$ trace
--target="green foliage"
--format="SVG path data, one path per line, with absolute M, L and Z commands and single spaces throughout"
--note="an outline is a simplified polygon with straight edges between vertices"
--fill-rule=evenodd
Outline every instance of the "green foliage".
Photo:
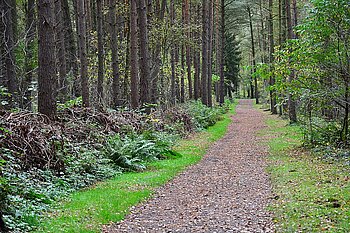
M 188 114 L 191 115 L 193 122 L 198 130 L 204 129 L 215 124 L 215 123 L 221 119 L 222 115 L 222 114 L 226 113 L 228 109 L 227 108 L 228 104 L 227 103 L 222 107 L 217 106 L 212 108 L 208 107 L 204 105 L 199 101 L 192 101 L 183 106 L 183 107 Z
M 224 116 L 222 121 L 217 122 L 214 126 L 210 127 L 206 130 L 196 134 L 190 139 L 183 139 L 178 141 L 176 146 L 172 147 L 172 153 L 177 157 L 166 160 L 157 160 L 147 163 L 149 169 L 139 173 L 135 172 L 124 173 L 110 180 L 98 184 L 91 189 L 76 192 L 71 196 L 70 201 L 62 203 L 58 206 L 57 210 L 45 219 L 41 224 L 37 232 L 101 232 L 102 225 L 122 220 L 129 211 L 131 207 L 151 196 L 155 189 L 168 181 L 188 166 L 197 163 L 206 152 L 208 147 L 214 142 L 225 135 L 228 126 L 231 122 L 230 116 L 235 112 L 232 108 L 232 111 Z M 167 134 L 148 132 L 143 133 L 143 138 L 154 142 L 159 141 L 161 144 L 169 142 L 162 137 L 168 138 Z
M 348 191 L 350 187 L 348 176 L 349 167 L 349 163 L 345 164 L 343 160 L 326 160 L 323 158 L 329 158 L 329 154 L 335 154 L 335 150 L 319 147 L 317 153 L 310 154 L 308 151 L 297 149 L 301 144 L 302 138 L 300 126 L 291 126 L 283 121 L 271 119 L 268 123 L 269 128 L 260 133 L 271 138 L 268 143 L 270 150 L 270 165 L 268 169 L 271 175 L 274 189 L 275 200 L 270 207 L 275 214 L 274 219 L 277 232 L 349 232 L 349 226 L 350 196 Z M 349 153 L 342 152 L 342 157 L 348 157 Z M 338 155 L 341 152 L 337 150 Z
M 74 99 L 71 99 L 67 101 L 64 103 L 58 103 L 57 106 L 58 110 L 63 110 L 68 108 L 77 107 L 81 107 L 82 105 L 82 97 L 80 96 Z

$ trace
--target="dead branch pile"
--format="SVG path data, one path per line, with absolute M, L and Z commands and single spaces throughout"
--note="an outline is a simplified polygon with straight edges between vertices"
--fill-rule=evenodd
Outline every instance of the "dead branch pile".
M 4 112 L 0 113 L 0 158 L 4 156 L 4 151 L 9 150 L 12 152 L 12 156 L 21 161 L 24 170 L 31 167 L 48 168 L 58 171 L 64 170 L 64 163 L 61 156 L 65 153 L 74 153 L 73 148 L 78 148 L 82 145 L 89 148 L 103 146 L 107 137 L 116 133 L 123 135 L 131 131 L 140 133 L 146 130 L 162 131 L 166 130 L 165 124 L 170 126 L 178 124 L 183 132 L 193 132 L 193 126 L 191 117 L 182 110 L 177 108 L 154 112 L 148 115 L 134 112 L 112 112 L 100 111 L 90 108 L 70 108 L 58 113 L 57 120 L 53 121 L 44 115 L 38 113 L 26 112 L 10 113 L 12 112 Z

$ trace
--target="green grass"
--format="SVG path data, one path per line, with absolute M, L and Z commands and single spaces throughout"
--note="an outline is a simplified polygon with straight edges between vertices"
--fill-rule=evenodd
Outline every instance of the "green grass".
M 286 121 L 279 120 L 275 118 L 269 118 L 267 122 L 268 128 L 260 133 L 260 135 L 269 137 L 268 143 L 270 150 L 270 165 L 268 170 L 271 175 L 276 200 L 270 209 L 276 214 L 274 220 L 277 227 L 277 232 L 350 232 L 350 199 L 349 166 L 336 162 L 330 163 L 312 154 L 308 151 L 301 148 L 301 129 L 297 126 L 289 126 Z
M 227 114 L 224 115 L 223 119 L 205 131 L 196 134 L 190 138 L 182 140 L 175 146 L 174 150 L 182 155 L 180 158 L 157 161 L 148 164 L 148 170 L 141 173 L 126 173 L 118 176 L 114 179 L 100 183 L 87 190 L 74 193 L 68 202 L 59 204 L 56 211 L 54 212 L 40 224 L 39 232 L 100 232 L 102 225 L 122 220 L 131 207 L 150 197 L 154 189 L 164 184 L 185 168 L 198 162 L 206 152 L 208 148 L 211 144 L 225 135 L 228 126 L 231 122 L 230 116 L 235 113 L 235 103 Z

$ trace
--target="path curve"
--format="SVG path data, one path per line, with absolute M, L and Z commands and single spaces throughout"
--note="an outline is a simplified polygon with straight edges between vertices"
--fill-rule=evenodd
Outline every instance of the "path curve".
M 122 221 L 105 228 L 103 232 L 109 233 L 120 232 L 145 232 L 149 233 L 172 232 L 190 233 L 197 232 L 237 232 L 241 233 L 248 232 L 274 232 L 272 221 L 272 214 L 265 210 L 271 199 L 271 187 L 269 178 L 265 171 L 266 163 L 267 148 L 259 143 L 262 139 L 255 134 L 265 126 L 264 120 L 266 115 L 262 112 L 253 108 L 251 100 L 240 100 L 237 110 L 237 114 L 233 117 L 233 123 L 229 126 L 228 133 L 211 147 L 207 153 L 199 163 L 189 168 L 164 186 L 156 190 L 154 197 L 132 209 L 131 213 Z

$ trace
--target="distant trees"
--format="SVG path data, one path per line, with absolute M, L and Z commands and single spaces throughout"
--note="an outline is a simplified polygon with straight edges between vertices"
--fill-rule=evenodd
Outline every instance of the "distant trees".
M 313 0 L 309 2 L 292 0 L 271 0 L 267 1 L 255 0 L 240 0 L 227 7 L 226 11 L 230 12 L 226 22 L 229 26 L 226 31 L 226 43 L 232 44 L 226 46 L 226 60 L 231 62 L 226 64 L 227 78 L 230 74 L 231 65 L 235 59 L 231 51 L 236 51 L 234 37 L 239 38 L 241 46 L 242 69 L 240 70 L 241 94 L 256 98 L 256 93 L 259 93 L 258 100 L 270 108 L 271 114 L 287 115 L 291 124 L 298 122 L 304 126 L 306 142 L 314 144 L 334 143 L 338 146 L 348 146 L 349 132 L 349 90 L 350 72 L 349 45 L 350 35 L 349 30 L 350 11 L 348 2 L 344 0 Z
M 212 97 L 214 89 L 217 97 L 221 96 L 220 103 L 223 103 L 227 87 L 225 83 L 223 54 L 224 26 L 225 21 L 224 14 L 225 6 L 223 1 L 205 0 L 201 3 L 193 0 L 185 0 L 181 2 L 163 0 L 154 2 L 142 0 L 123 2 L 113 0 L 103 1 L 76 0 L 44 1 L 36 2 L 39 8 L 35 9 L 35 0 L 24 0 L 24 5 L 18 4 L 13 0 L 3 0 L 1 4 L 1 50 L 0 65 L 3 73 L 0 80 L 2 105 L 7 108 L 19 108 L 38 111 L 54 118 L 57 103 L 63 105 L 73 99 L 78 104 L 80 96 L 84 107 L 113 108 L 127 106 L 134 109 L 151 104 L 165 107 L 193 99 L 201 99 L 203 103 L 209 106 L 213 105 Z M 214 76 L 220 76 L 222 81 L 213 80 Z

